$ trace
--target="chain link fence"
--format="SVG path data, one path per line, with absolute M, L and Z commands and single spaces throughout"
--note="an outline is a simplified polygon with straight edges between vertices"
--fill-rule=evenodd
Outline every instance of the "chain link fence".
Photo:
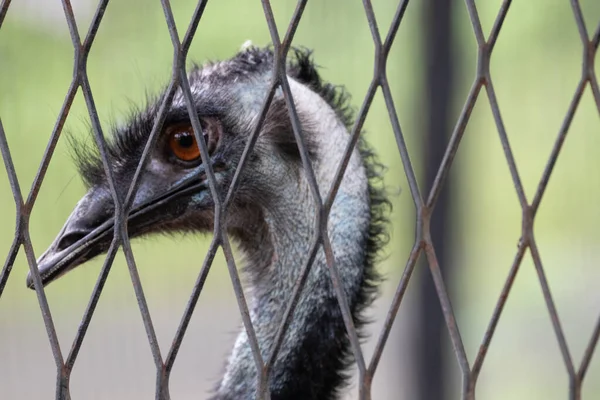
M 109 1 L 100 0 L 85 37 L 81 35 L 69 0 L 62 0 L 63 7 L 73 45 L 74 65 L 72 80 L 32 186 L 25 196 L 19 184 L 4 130 L 0 119 L 0 149 L 14 198 L 17 219 L 15 236 L 0 275 L 0 297 L 6 285 L 19 250 L 26 255 L 56 366 L 56 399 L 69 399 L 69 380 L 90 323 L 119 247 L 125 256 L 156 369 L 156 399 L 169 399 L 169 378 L 183 339 L 216 253 L 222 248 L 241 315 L 254 354 L 255 366 L 260 373 L 257 386 L 260 399 L 267 399 L 269 375 L 285 334 L 294 316 L 295 308 L 317 252 L 323 248 L 358 370 L 359 399 L 371 399 L 371 384 L 418 259 L 425 256 L 431 273 L 462 377 L 462 399 L 474 399 L 478 378 L 520 265 L 527 251 L 531 254 L 569 379 L 569 399 L 580 399 L 585 376 L 600 335 L 600 318 L 596 324 L 582 360 L 578 362 L 571 355 L 548 283 L 533 229 L 537 212 L 578 106 L 586 88 L 591 91 L 597 109 L 600 114 L 600 89 L 594 69 L 594 62 L 600 42 L 600 23 L 592 31 L 587 28 L 579 1 L 571 0 L 572 11 L 582 43 L 581 76 L 533 198 L 527 199 L 499 108 L 490 67 L 491 56 L 512 1 L 503 1 L 489 35 L 484 34 L 474 0 L 465 0 L 478 49 L 476 74 L 429 193 L 422 193 L 409 154 L 386 73 L 389 53 L 404 16 L 408 0 L 400 1 L 390 26 L 382 36 L 370 0 L 363 0 L 364 11 L 368 21 L 374 46 L 373 77 L 358 113 L 332 187 L 325 194 L 319 191 L 286 74 L 286 58 L 308 0 L 298 1 L 293 17 L 285 30 L 276 25 L 270 1 L 261 0 L 275 55 L 272 83 L 264 98 L 261 112 L 224 200 L 216 201 L 214 236 L 168 353 L 161 353 L 125 225 L 140 182 L 140 178 L 164 124 L 166 114 L 178 89 L 183 93 L 203 161 L 210 158 L 194 106 L 186 70 L 188 52 L 208 0 L 199 1 L 183 37 L 178 31 L 169 0 L 161 1 L 174 52 L 171 79 L 126 198 L 120 198 L 115 187 L 110 160 L 87 72 L 88 57 Z M 522 230 L 513 262 L 474 360 L 468 359 L 431 238 L 430 223 L 431 217 L 481 90 L 485 90 L 522 212 Z M 301 271 L 283 318 L 279 325 L 275 342 L 266 359 L 261 354 L 227 233 L 222 222 L 240 181 L 240 175 L 253 149 L 275 93 L 278 88 L 283 92 L 304 168 L 321 221 L 316 223 L 320 230 L 313 239 L 308 258 Z M 379 90 L 383 96 L 416 211 L 416 231 L 415 240 L 371 359 L 365 359 L 343 290 L 325 223 L 373 100 Z M 61 348 L 36 262 L 29 229 L 30 216 L 77 91 L 83 94 L 93 129 L 94 139 L 100 153 L 116 208 L 114 237 L 71 347 L 66 354 Z M 213 199 L 219 199 L 215 174 L 207 162 L 207 177 Z M 11 5 L 11 0 L 4 0 L 0 6 L 0 28 Z

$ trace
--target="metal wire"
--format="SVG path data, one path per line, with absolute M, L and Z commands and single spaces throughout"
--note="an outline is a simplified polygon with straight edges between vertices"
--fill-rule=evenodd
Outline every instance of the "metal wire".
M 600 90 L 594 68 L 594 61 L 600 42 L 600 23 L 590 38 L 579 2 L 571 0 L 572 10 L 583 46 L 581 76 L 531 203 L 527 199 L 503 122 L 490 71 L 491 55 L 511 4 L 510 0 L 503 1 L 489 36 L 485 38 L 474 0 L 465 1 L 478 48 L 478 64 L 475 78 L 452 134 L 431 189 L 425 201 L 420 191 L 393 100 L 386 73 L 387 59 L 409 1 L 400 1 L 383 43 L 370 0 L 362 0 L 375 49 L 373 77 L 351 131 L 349 140 L 332 184 L 325 197 L 320 193 L 308 153 L 286 74 L 286 56 L 308 0 L 299 0 L 282 42 L 269 0 L 261 0 L 275 55 L 271 85 L 266 93 L 258 119 L 224 198 L 220 195 L 211 165 L 205 162 L 210 191 L 215 202 L 214 235 L 169 351 L 163 361 L 129 241 L 126 223 L 142 175 L 177 90 L 182 93 L 203 159 L 209 160 L 208 150 L 194 106 L 185 67 L 188 51 L 208 0 L 199 0 L 182 42 L 180 41 L 169 0 L 161 0 L 174 52 L 171 79 L 140 161 L 126 196 L 122 200 L 115 187 L 110 160 L 87 74 L 87 58 L 109 1 L 100 0 L 85 38 L 82 43 L 70 0 L 61 0 L 73 45 L 74 67 L 72 79 L 32 185 L 24 202 L 3 126 L 0 119 L 0 150 L 15 201 L 16 229 L 13 242 L 0 274 L 0 297 L 10 275 L 17 254 L 22 245 L 27 258 L 57 370 L 56 399 L 69 399 L 69 379 L 117 251 L 122 244 L 156 368 L 156 399 L 169 399 L 168 381 L 174 362 L 217 251 L 221 246 L 226 259 L 233 287 L 253 354 L 258 374 L 257 392 L 260 399 L 267 399 L 269 376 L 318 250 L 323 248 L 359 372 L 360 399 L 370 399 L 371 383 L 416 264 L 422 253 L 426 256 L 462 375 L 462 399 L 474 399 L 477 380 L 503 309 L 526 251 L 530 251 L 569 378 L 571 399 L 580 399 L 584 377 L 600 336 L 600 317 L 597 322 L 578 369 L 573 362 L 547 280 L 533 230 L 533 222 L 585 88 L 589 86 L 600 114 Z M 498 299 L 472 367 L 468 360 L 431 239 L 429 221 L 458 149 L 476 101 L 484 86 L 513 182 L 522 210 L 522 231 L 515 257 Z M 415 240 L 370 362 L 365 361 L 340 279 L 327 230 L 328 216 L 377 89 L 381 89 L 417 214 Z M 300 272 L 266 361 L 261 354 L 225 227 L 225 215 L 240 181 L 240 177 L 256 142 L 277 88 L 282 90 L 307 179 L 316 205 L 315 232 L 307 259 Z M 115 207 L 114 237 L 67 358 L 63 357 L 37 266 L 29 234 L 29 218 L 74 98 L 80 87 L 87 105 L 95 139 L 109 183 Z M 9 9 L 10 0 L 0 3 L 0 28 Z

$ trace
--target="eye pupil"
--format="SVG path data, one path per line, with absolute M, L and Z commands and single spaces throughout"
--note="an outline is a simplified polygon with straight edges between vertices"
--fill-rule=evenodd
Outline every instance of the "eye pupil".
M 185 149 L 192 147 L 195 143 L 195 139 L 192 134 L 191 134 L 187 132 L 183 132 L 176 134 L 176 139 L 180 147 L 187 148 Z

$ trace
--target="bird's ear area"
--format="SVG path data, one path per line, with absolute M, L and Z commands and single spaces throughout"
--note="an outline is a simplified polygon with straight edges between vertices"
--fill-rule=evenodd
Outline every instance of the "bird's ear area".
M 203 130 L 204 138 L 206 142 L 209 155 L 212 155 L 217 148 L 219 144 L 223 134 L 223 127 L 219 119 L 215 117 L 205 117 L 201 119 L 201 125 Z
M 178 161 L 186 163 L 193 162 L 201 162 L 201 156 L 200 147 L 197 142 L 191 122 L 189 120 L 185 121 L 170 123 L 165 128 L 166 146 L 167 154 L 171 156 Z M 215 117 L 202 117 L 200 120 L 203 137 L 207 145 L 209 155 L 212 155 L 218 147 L 223 131 L 221 122 Z
M 263 127 L 263 133 L 276 147 L 281 155 L 287 159 L 297 162 L 301 162 L 301 155 L 296 140 L 289 112 L 284 98 L 274 98 L 267 113 Z M 310 157 L 314 157 L 316 151 L 312 131 L 312 124 L 309 122 L 311 118 L 306 118 L 302 111 L 297 109 L 296 111 L 298 116 L 304 139 Z

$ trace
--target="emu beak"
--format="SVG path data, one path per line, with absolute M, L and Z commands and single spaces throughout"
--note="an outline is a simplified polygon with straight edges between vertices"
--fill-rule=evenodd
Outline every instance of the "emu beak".
M 111 194 L 106 189 L 92 188 L 77 204 L 61 230 L 53 242 L 37 261 L 38 267 L 43 285 L 45 286 L 76 267 L 93 258 L 108 251 L 114 235 L 114 206 Z M 180 216 L 186 212 L 189 201 L 177 201 L 193 195 L 211 196 L 203 179 L 198 178 L 199 174 L 182 181 L 168 189 L 152 187 L 142 184 L 139 190 L 130 213 L 127 219 L 129 236 L 133 238 L 152 231 L 163 222 Z M 28 288 L 34 289 L 33 277 L 29 271 L 26 280 L 26 284 Z

